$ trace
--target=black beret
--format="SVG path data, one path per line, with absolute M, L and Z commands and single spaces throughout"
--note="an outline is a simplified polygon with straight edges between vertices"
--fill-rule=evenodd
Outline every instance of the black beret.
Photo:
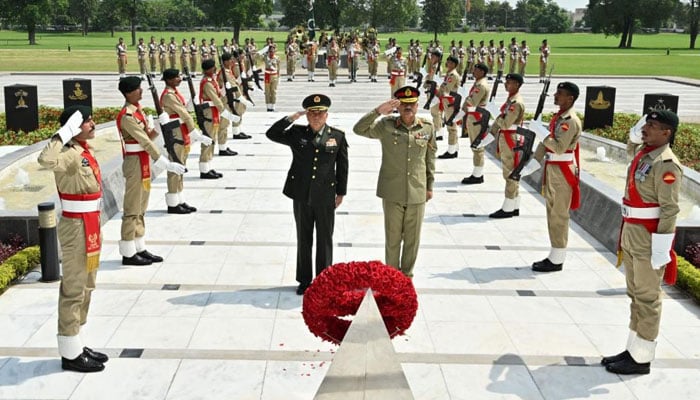
M 87 121 L 90 117 L 92 113 L 91 108 L 87 106 L 81 105 L 74 105 L 66 108 L 61 114 L 59 120 L 61 126 L 65 125 L 68 120 L 76 111 L 80 112 L 83 118 L 83 123 Z
M 233 50 L 232 55 L 232 57 L 237 58 L 238 58 L 240 53 L 239 52 L 238 50 Z
M 563 89 L 570 93 L 576 99 L 578 98 L 580 93 L 579 89 L 577 85 L 571 82 L 565 81 L 567 82 L 562 82 L 557 85 L 558 90 L 559 89 Z
M 521 86 L 524 82 L 524 80 L 522 76 L 522 75 L 515 73 L 510 73 L 506 75 L 506 80 L 512 80 L 517 81 Z
M 486 75 L 489 71 L 489 70 L 488 66 L 482 63 L 478 63 L 473 67 L 476 69 L 481 69 Z
M 203 71 L 205 71 L 215 67 L 215 63 L 214 60 L 210 59 L 208 59 L 203 61 L 202 60 L 201 66 Z
M 435 49 L 430 53 L 433 55 L 435 55 L 439 57 L 442 57 L 442 53 L 439 49 Z
M 313 94 L 308 96 L 304 99 L 302 103 L 302 107 L 307 110 L 322 110 L 320 111 L 328 110 L 331 104 L 331 100 L 328 96 L 321 94 Z
M 420 93 L 418 89 L 412 86 L 405 86 L 398 89 L 393 93 L 394 97 L 402 103 L 413 103 L 417 102 L 419 97 Z
M 175 78 L 179 76 L 179 69 L 170 68 L 163 71 L 162 80 L 167 81 L 167 80 Z
M 456 65 L 460 64 L 458 58 L 452 55 L 450 55 L 447 59 L 446 61 L 454 63 Z
M 675 132 L 678 126 L 679 122 L 678 116 L 673 112 L 669 110 L 655 110 L 648 114 L 646 119 L 647 121 L 651 120 L 655 120 L 661 123 L 668 125 L 672 128 L 672 132 Z
M 128 93 L 140 88 L 141 84 L 141 78 L 134 76 L 126 76 L 128 77 L 121 78 L 119 82 L 118 87 L 119 91 L 124 94 Z
M 225 52 L 222 56 L 222 61 L 226 61 L 231 60 L 233 56 L 232 55 L 231 53 Z

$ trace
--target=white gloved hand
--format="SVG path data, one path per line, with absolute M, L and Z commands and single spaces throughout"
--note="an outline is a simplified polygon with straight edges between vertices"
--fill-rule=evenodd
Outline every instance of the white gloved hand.
M 184 174 L 185 170 L 185 166 L 181 164 L 169 161 L 163 154 L 154 162 L 155 166 L 173 173 L 180 175 Z
M 164 125 L 168 123 L 170 120 L 170 118 L 168 114 L 164 112 L 158 116 L 159 123 L 160 125 Z
M 228 90 L 232 89 L 232 87 L 231 83 L 227 81 L 225 84 L 225 88 Z
M 529 121 L 528 128 L 535 133 L 537 138 L 542 141 L 548 137 L 550 133 L 548 128 L 539 120 L 533 120 Z
M 194 108 L 194 104 L 191 98 L 187 103 L 186 106 L 187 111 L 192 112 L 196 111 L 195 110 Z
M 226 109 L 221 112 L 221 117 L 222 117 L 234 123 L 240 121 L 240 117 L 230 112 L 230 111 Z
M 147 124 L 147 128 L 148 130 L 155 129 L 154 119 L 152 115 L 148 114 L 146 118 Z
M 458 121 L 462 121 L 465 115 L 465 113 L 463 109 L 460 109 L 460 110 L 455 116 L 453 120 L 454 123 L 457 123 Z
M 495 120 L 500 114 L 500 108 L 493 102 L 488 102 L 485 108 L 488 110 Z
M 494 141 L 495 139 L 493 135 L 487 132 L 485 137 L 482 140 L 477 147 L 477 149 L 481 149 L 484 148 Z
M 531 174 L 535 172 L 541 168 L 541 165 L 533 158 L 527 163 L 521 172 L 521 177 L 530 175 Z
M 659 269 L 665 266 L 671 259 L 670 252 L 673 244 L 675 233 L 663 234 L 652 233 L 651 242 L 652 240 L 651 257 L 651 264 L 653 269 Z
M 646 123 L 647 116 L 645 113 L 641 118 L 634 126 L 630 128 L 629 137 L 629 142 L 636 144 L 642 144 L 642 133 L 641 129 Z
M 66 144 L 74 137 L 81 133 L 81 126 L 83 122 L 83 117 L 81 111 L 75 111 L 68 120 L 57 132 L 57 133 L 61 139 L 62 143 Z
M 213 142 L 211 138 L 207 136 L 203 135 L 203 133 L 198 129 L 194 129 L 190 134 L 190 138 L 194 141 L 198 141 L 207 146 L 211 145 Z

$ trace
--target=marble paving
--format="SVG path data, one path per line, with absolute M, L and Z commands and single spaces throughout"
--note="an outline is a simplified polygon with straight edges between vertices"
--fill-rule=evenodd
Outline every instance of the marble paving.
M 26 282 L 14 286 L 0 296 L 0 399 L 313 399 L 338 347 L 312 336 L 300 316 L 302 298 L 295 294 L 295 236 L 291 202 L 281 192 L 291 157 L 289 150 L 266 139 L 263 133 L 272 122 L 299 108 L 303 96 L 314 91 L 330 93 L 334 102 L 328 122 L 348 132 L 350 167 L 348 194 L 336 215 L 334 262 L 383 259 L 383 221 L 380 200 L 374 195 L 380 157 L 380 143 L 352 134 L 352 124 L 365 112 L 377 106 L 388 92 L 388 84 L 342 84 L 335 93 L 328 91 L 325 82 L 294 82 L 290 92 L 283 86 L 278 112 L 268 113 L 259 105 L 246 114 L 243 130 L 254 138 L 230 143 L 240 156 L 215 158 L 212 165 L 225 175 L 223 179 L 203 181 L 196 175 L 199 147 L 194 146 L 185 183 L 185 197 L 200 211 L 187 215 L 166 215 L 164 175 L 154 179 L 146 221 L 149 250 L 166 258 L 163 263 L 145 267 L 122 267 L 117 249 L 121 217 L 119 213 L 103 226 L 105 245 L 88 321 L 83 332 L 85 343 L 112 356 L 104 371 L 93 375 L 61 371 L 55 340 L 58 284 Z M 667 287 L 657 355 L 650 375 L 623 377 L 607 373 L 598 363 L 600 356 L 620 352 L 627 337 L 628 304 L 623 274 L 614 267 L 615 257 L 577 225 L 571 227 L 568 257 L 563 272 L 551 274 L 532 273 L 530 263 L 545 257 L 549 250 L 544 207 L 540 194 L 523 184 L 520 218 L 495 221 L 486 217 L 501 205 L 504 185 L 498 161 L 488 156 L 484 184 L 469 188 L 458 183 L 472 167 L 468 142 L 460 142 L 459 159 L 438 160 L 434 199 L 428 203 L 415 279 L 420 309 L 409 331 L 392 341 L 416 400 L 475 399 L 694 399 L 700 377 L 700 308 L 683 294 Z M 447 143 L 439 142 L 441 154 Z

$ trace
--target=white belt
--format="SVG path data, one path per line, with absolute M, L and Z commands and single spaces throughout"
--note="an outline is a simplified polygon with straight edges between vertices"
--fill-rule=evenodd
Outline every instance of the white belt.
M 139 144 L 137 143 L 125 143 L 124 146 L 125 151 L 129 153 L 134 153 L 144 151 L 146 150 Z
M 467 107 L 467 112 L 474 112 L 476 111 L 476 107 L 471 107 L 467 106 L 466 109 Z
M 61 206 L 63 211 L 77 213 L 82 213 L 100 211 L 101 209 L 101 199 L 89 200 L 71 200 L 61 199 Z
M 545 156 L 546 161 L 560 162 L 564 162 L 573 161 L 574 159 L 574 154 L 572 153 L 565 153 L 561 154 L 551 153 L 546 153 Z
M 621 207 L 622 216 L 627 218 L 650 219 L 656 219 L 660 218 L 660 207 L 653 207 L 643 208 L 631 207 L 623 204 Z

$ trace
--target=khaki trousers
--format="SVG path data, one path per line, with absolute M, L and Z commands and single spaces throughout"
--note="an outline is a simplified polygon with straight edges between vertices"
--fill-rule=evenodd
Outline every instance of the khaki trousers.
M 207 146 L 201 143 L 201 149 L 199 161 L 202 162 L 207 162 L 213 160 L 214 148 L 215 146 L 213 142 L 211 145 Z M 217 141 L 220 128 L 219 124 L 215 125 L 209 121 L 205 121 L 205 128 L 211 137 L 213 141 Z M 206 118 L 211 118 L 211 113 L 208 117 L 205 115 Z M 224 128 L 224 135 L 226 135 L 226 131 Z
M 145 57 L 141 56 L 139 56 L 138 59 L 139 64 L 140 72 L 142 75 L 146 74 L 147 70 Z
M 499 151 L 502 167 L 502 175 L 506 182 L 505 191 L 505 198 L 510 199 L 514 199 L 518 196 L 519 186 L 519 181 L 507 178 L 514 168 L 515 164 L 514 155 L 513 151 L 509 148 L 504 138 L 504 134 L 499 132 L 498 139 Z M 514 136 L 517 134 L 509 134 Z
M 143 237 L 145 233 L 145 225 L 144 216 L 149 200 L 150 190 L 145 189 L 142 181 L 141 172 L 141 166 L 138 155 L 126 155 L 124 158 L 122 169 L 125 180 L 125 187 L 123 207 L 123 212 L 121 228 L 121 240 L 126 241 L 132 241 L 137 237 Z
M 394 98 L 393 97 L 394 92 L 405 85 L 406 80 L 405 76 L 399 76 L 394 79 L 394 83 L 390 86 L 391 91 L 390 96 L 390 98 Z
M 525 75 L 525 71 L 527 63 L 524 63 L 520 62 L 519 65 L 518 73 L 522 76 L 524 77 Z
M 62 252 L 62 279 L 60 285 L 58 305 L 58 335 L 65 336 L 75 336 L 79 334 L 80 326 L 86 323 L 91 297 L 91 292 L 95 289 L 96 275 L 97 271 L 88 272 L 86 267 L 87 259 L 85 244 L 85 232 L 82 219 L 61 217 L 57 230 Z
M 543 188 L 543 193 L 546 203 L 546 210 L 547 220 L 550 242 L 552 248 L 562 249 L 567 247 L 570 215 L 569 211 L 572 195 L 572 188 L 567 182 L 561 170 L 559 165 L 545 165 L 545 184 Z
M 425 207 L 425 203 L 407 205 L 399 203 L 383 200 L 384 219 L 385 231 L 385 263 L 395 268 L 400 269 L 403 274 L 409 277 L 413 277 L 413 270 L 417 257 L 420 241 L 421 228 L 424 217 Z
M 287 57 L 287 67 L 286 72 L 287 70 L 287 76 L 290 77 L 294 76 L 295 73 L 296 61 L 294 57 Z
M 197 58 L 196 53 L 195 55 L 191 55 L 190 60 L 190 66 L 189 70 L 190 74 L 195 73 L 196 73 L 197 65 Z
M 336 80 L 337 77 L 338 61 L 337 59 L 334 60 L 328 63 L 328 66 L 329 80 L 332 81 Z
M 540 66 L 539 73 L 539 77 L 541 78 L 545 78 L 546 76 L 546 71 L 547 63 L 540 61 L 539 66 Z
M 371 61 L 368 61 L 368 72 L 370 76 L 375 76 L 377 75 L 378 67 L 376 59 Z
M 167 172 L 167 183 L 168 193 L 177 193 L 182 192 L 183 189 L 184 175 L 179 175 L 171 172 Z M 175 152 L 182 163 L 186 166 L 187 160 L 190 150 L 190 145 L 185 146 L 176 143 L 174 146 Z M 170 161 L 175 161 L 170 157 L 169 157 Z
M 119 73 L 122 74 L 126 74 L 127 56 L 125 55 L 122 56 L 118 56 L 117 60 Z
M 157 63 L 156 61 L 157 59 L 155 55 L 150 55 L 149 57 L 150 69 L 151 73 L 155 73 L 156 71 L 156 67 Z
M 473 125 L 476 121 L 472 115 L 467 115 L 467 124 L 466 129 L 471 143 L 475 141 L 478 136 L 481 129 L 480 125 Z M 473 166 L 478 167 L 484 166 L 484 147 L 479 149 L 472 149 L 473 157 Z
M 654 270 L 651 265 L 651 234 L 641 225 L 625 223 L 622 230 L 621 240 L 627 287 L 627 294 L 631 301 L 629 329 L 636 332 L 639 337 L 645 340 L 654 341 L 658 336 L 662 305 L 662 292 L 660 287 L 665 268 Z
M 269 82 L 266 82 L 264 86 L 265 90 L 265 100 L 266 104 L 276 104 L 276 93 L 279 80 L 279 74 L 275 74 L 270 76 Z

